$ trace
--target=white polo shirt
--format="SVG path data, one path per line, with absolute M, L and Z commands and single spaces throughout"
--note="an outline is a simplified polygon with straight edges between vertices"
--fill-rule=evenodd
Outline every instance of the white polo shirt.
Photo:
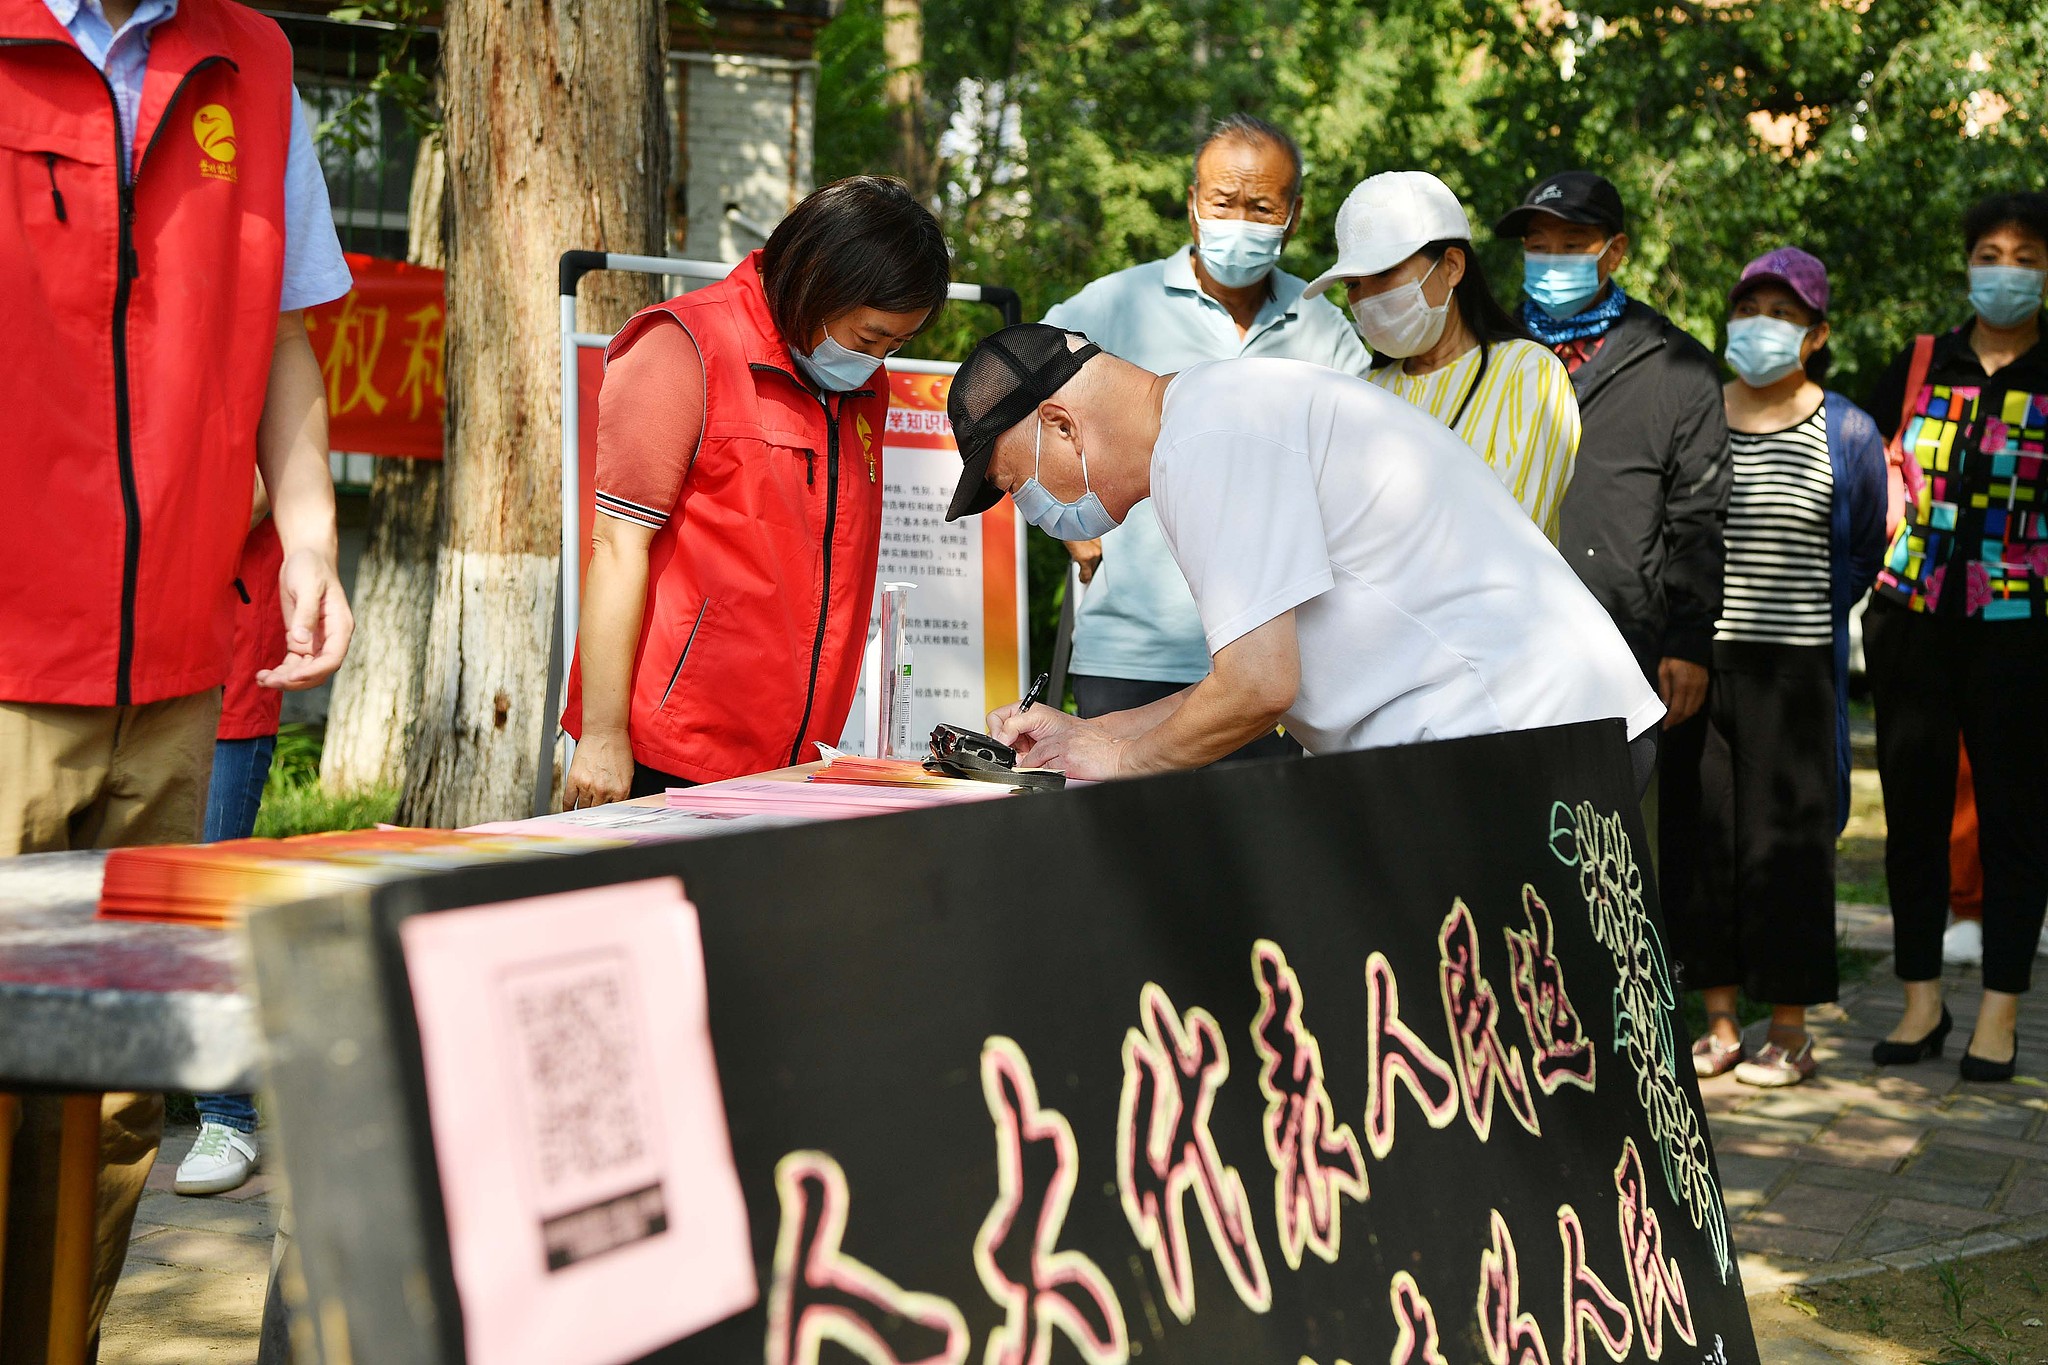
M 1482 460 L 1436 419 L 1362 379 L 1291 359 L 1237 359 L 1194 365 L 1170 382 L 1151 466 L 1151 495 L 1167 545 L 1193 591 L 1211 655 L 1268 621 L 1294 608 L 1301 660 L 1300 694 L 1285 719 L 1289 732 L 1314 754 L 1613 718 L 1626 719 L 1631 740 L 1657 723 L 1665 711 L 1609 617 Z

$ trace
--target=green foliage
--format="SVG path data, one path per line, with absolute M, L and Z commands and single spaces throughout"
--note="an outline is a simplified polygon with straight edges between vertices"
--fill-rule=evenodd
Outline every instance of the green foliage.
M 419 50 L 427 23 L 438 18 L 440 6 L 432 0 L 360 0 L 333 8 L 328 16 L 337 22 L 374 25 L 382 29 L 376 71 L 316 130 L 318 138 L 341 151 L 355 154 L 377 149 L 380 104 L 400 110 L 416 138 L 424 139 L 439 132 L 440 120 L 436 104 L 431 57 L 423 58 Z
M 324 733 L 320 728 L 298 723 L 280 725 L 266 782 L 264 797 L 266 801 L 275 793 L 317 783 Z
M 315 785 L 288 789 L 273 794 L 267 788 L 254 833 L 260 837 L 281 837 L 337 830 L 365 829 L 391 820 L 396 812 L 400 794 L 396 789 L 373 789 L 365 792 L 330 794 Z
M 1837 281 L 1836 351 L 1852 393 L 1917 330 L 1961 320 L 1960 211 L 1992 188 L 2040 187 L 2048 176 L 2048 12 L 2031 0 L 1765 0 L 1729 5 L 1611 0 L 1599 13 L 1493 0 L 924 0 L 926 117 L 943 170 L 939 203 L 958 256 L 957 276 L 1016 287 L 1033 317 L 1089 280 L 1181 245 L 1190 148 L 1209 121 L 1231 111 L 1257 112 L 1291 129 L 1306 151 L 1308 203 L 1286 263 L 1308 275 L 1329 259 L 1333 211 L 1354 183 L 1377 170 L 1419 166 L 1442 175 L 1465 199 L 1481 231 L 1543 173 L 1583 165 L 1612 177 L 1631 209 L 1633 250 L 1623 283 L 1706 339 L 1717 334 L 1727 289 L 1744 261 L 1775 244 L 1803 243 L 1828 260 Z M 820 42 L 819 178 L 890 168 L 879 0 L 851 0 Z M 927 354 L 959 356 L 990 321 L 976 309 L 953 309 L 923 342 Z M 1504 281 L 1517 275 L 1512 245 L 1487 250 Z
M 394 818 L 400 794 L 392 788 L 337 794 L 324 791 L 319 784 L 319 767 L 323 733 L 304 724 L 281 727 L 258 814 L 254 833 L 260 837 L 284 837 L 309 833 L 367 828 Z

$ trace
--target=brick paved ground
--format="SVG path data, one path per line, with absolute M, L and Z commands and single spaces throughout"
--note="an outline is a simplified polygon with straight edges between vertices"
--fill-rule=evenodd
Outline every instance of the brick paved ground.
M 1702 1086 L 1745 1282 L 1752 1294 L 1808 1278 L 1838 1278 L 2048 1238 L 2048 1084 L 2048 1014 L 2037 1005 L 2022 1010 L 2019 1081 L 2004 1086 L 1962 1083 L 1956 1066 L 1972 1027 L 1977 986 L 1974 972 L 1949 971 L 1946 988 L 1956 1023 L 1944 1057 L 1909 1067 L 1879 1069 L 1869 1061 L 1870 1045 L 1891 1030 L 1900 1012 L 1900 994 L 1887 962 L 1868 980 L 1847 989 L 1838 1005 L 1812 1012 L 1820 1074 L 1805 1085 L 1777 1092 L 1760 1091 L 1723 1076 Z M 1841 920 L 1853 943 L 1888 948 L 1889 927 L 1880 911 L 1845 906 Z
M 1970 973 L 1950 973 L 1950 999 L 1958 1020 L 1947 1055 L 1939 1061 L 1879 1072 L 1869 1061 L 1869 1044 L 1889 1031 L 1899 1011 L 1888 963 L 1813 1019 L 1823 1069 L 1814 1082 L 1783 1092 L 1761 1092 L 1722 1077 L 1703 1086 L 1730 1215 L 1767 1362 L 1776 1365 L 1853 1361 L 1862 1365 L 1898 1359 L 1888 1344 L 1832 1331 L 1784 1305 L 1776 1291 L 1796 1282 L 1868 1274 L 2048 1238 L 2048 1083 L 2048 1028 L 2048 1009 L 2037 1003 L 2023 1011 L 2019 1084 L 1970 1086 L 1957 1079 L 1956 1063 L 1972 1022 L 1976 983 Z M 184 1200 L 169 1192 L 172 1173 L 193 1135 L 187 1130 L 170 1135 L 142 1206 L 126 1273 L 109 1317 L 103 1365 L 175 1365 L 252 1360 L 274 1225 L 269 1173 L 228 1197 Z M 1854 943 L 1888 948 L 1890 932 L 1881 911 L 1845 907 L 1842 922 Z

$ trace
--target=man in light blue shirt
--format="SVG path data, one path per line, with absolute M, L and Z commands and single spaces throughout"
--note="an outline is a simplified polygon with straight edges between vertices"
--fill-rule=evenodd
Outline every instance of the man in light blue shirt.
M 1045 323 L 1084 333 L 1103 350 L 1155 373 L 1172 373 L 1204 361 L 1254 356 L 1307 360 L 1363 377 L 1370 358 L 1348 318 L 1326 300 L 1303 298 L 1304 281 L 1274 267 L 1281 249 L 1300 223 L 1301 153 L 1287 133 L 1260 119 L 1236 114 L 1217 124 L 1196 153 L 1187 209 L 1193 244 L 1171 255 L 1096 280 L 1044 316 Z M 1076 616 L 1070 674 L 1079 712 L 1084 718 L 1148 704 L 1205 677 L 1211 658 L 1192 594 L 1166 546 L 1149 499 L 1100 541 L 1069 544 L 1087 587 Z M 1300 752 L 1297 746 L 1268 736 L 1234 756 L 1257 757 Z

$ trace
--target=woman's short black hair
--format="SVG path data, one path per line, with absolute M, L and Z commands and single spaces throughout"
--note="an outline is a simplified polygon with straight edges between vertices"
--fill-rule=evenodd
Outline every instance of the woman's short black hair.
M 770 313 L 779 332 L 792 349 L 809 350 L 811 336 L 829 320 L 863 306 L 893 313 L 927 311 L 926 326 L 935 318 L 950 281 L 950 259 L 944 235 L 934 215 L 898 180 L 875 176 L 853 176 L 823 186 L 802 200 L 774 229 L 763 250 L 761 269 Z
M 1973 251 L 1980 240 L 1994 230 L 2007 225 L 2018 226 L 2048 245 L 2048 193 L 2021 191 L 1994 193 L 1979 200 L 1965 213 L 1962 222 L 1966 253 Z
M 1483 266 L 1470 241 L 1462 239 L 1440 239 L 1424 245 L 1418 252 L 1433 263 L 1440 261 L 1447 250 L 1454 247 L 1461 250 L 1465 263 L 1464 273 L 1453 289 L 1453 297 L 1465 326 L 1481 345 L 1491 345 L 1513 340 L 1533 340 L 1519 321 L 1502 307 L 1492 290 Z M 1394 362 L 1397 358 L 1374 354 L 1373 367 L 1378 368 Z

